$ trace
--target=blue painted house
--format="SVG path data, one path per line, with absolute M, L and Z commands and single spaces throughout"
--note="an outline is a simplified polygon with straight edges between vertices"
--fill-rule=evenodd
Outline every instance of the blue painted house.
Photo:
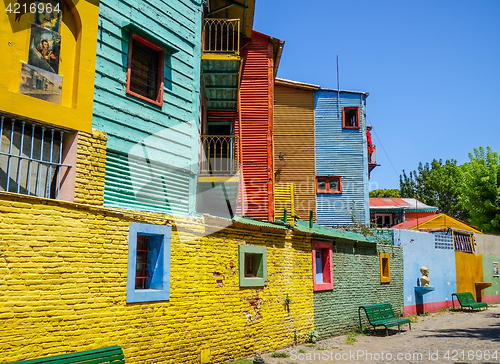
M 366 129 L 366 100 L 368 93 L 364 92 L 344 91 L 321 89 L 315 91 L 315 159 L 316 181 L 316 202 L 317 224 L 331 226 L 351 226 L 357 223 L 369 224 L 369 194 L 368 187 L 369 171 Z
M 404 315 L 422 314 L 426 311 L 435 312 L 441 309 L 452 307 L 452 294 L 457 291 L 457 280 L 455 252 L 453 246 L 453 239 L 452 235 L 437 234 L 408 230 L 394 229 L 394 245 L 403 247 L 404 263 Z M 422 275 L 419 269 L 423 266 L 429 269 L 430 286 L 434 289 L 429 290 L 419 287 L 419 280 Z
M 200 133 L 200 91 L 201 27 L 203 7 L 203 0 L 151 0 L 147 1 L 117 0 L 102 0 L 100 4 L 93 119 L 93 127 L 108 134 L 105 177 L 104 205 L 130 209 L 161 212 L 181 215 L 194 213 L 195 207 L 196 176 Z

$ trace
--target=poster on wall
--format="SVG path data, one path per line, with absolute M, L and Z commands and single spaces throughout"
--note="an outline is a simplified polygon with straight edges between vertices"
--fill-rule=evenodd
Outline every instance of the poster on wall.
M 62 76 L 28 64 L 22 63 L 20 93 L 26 95 L 57 104 L 60 104 L 62 91 L 62 82 L 63 76 Z
M 48 0 L 41 1 L 37 0 L 36 3 L 36 9 L 34 17 L 34 23 L 38 25 L 46 28 L 58 33 L 60 33 L 62 18 L 62 5 L 60 1 Z
M 58 74 L 59 70 L 60 48 L 61 38 L 60 34 L 34 24 L 31 24 L 31 31 L 28 62 L 29 65 Z
M 495 277 L 499 277 L 499 263 L 497 262 L 493 262 L 493 276 Z

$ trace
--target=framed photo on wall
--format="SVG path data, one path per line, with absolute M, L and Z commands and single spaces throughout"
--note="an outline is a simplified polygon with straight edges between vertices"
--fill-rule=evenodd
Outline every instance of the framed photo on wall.
M 497 262 L 493 262 L 493 276 L 495 277 L 499 277 L 499 263 Z

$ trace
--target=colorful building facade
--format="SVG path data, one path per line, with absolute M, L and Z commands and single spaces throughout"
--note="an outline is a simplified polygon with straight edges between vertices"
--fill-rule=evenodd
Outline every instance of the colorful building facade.
M 196 183 L 200 128 L 199 112 L 200 106 L 200 74 L 202 1 L 157 1 L 145 6 L 133 1 L 119 2 L 112 0 L 100 2 L 100 22 L 99 26 L 94 101 L 93 128 L 103 131 L 108 135 L 105 178 L 104 205 L 135 210 L 154 211 L 182 215 L 192 214 L 195 210 Z
M 369 224 L 368 169 L 368 157 L 366 137 L 366 99 L 369 93 L 337 90 L 320 89 L 315 92 L 315 140 L 316 200 L 316 216 L 318 224 L 329 226 L 352 226 L 360 223 L 365 225 Z
M 3 41 L 0 47 L 4 55 L 0 63 L 4 77 L 0 80 L 0 152 L 0 191 L 71 201 L 75 200 L 75 186 L 78 182 L 76 172 L 78 141 L 92 131 L 92 114 L 98 19 L 99 7 L 97 2 L 48 1 L 40 3 L 34 12 L 16 13 L 13 4 L 2 4 L 2 20 L 0 27 Z
M 315 221 L 316 203 L 315 156 L 314 104 L 314 92 L 319 86 L 280 79 L 276 79 L 275 83 L 274 122 L 273 138 L 274 146 L 274 178 L 276 183 L 293 183 L 295 200 L 295 218 L 304 220 L 308 220 L 310 211 L 313 211 L 313 221 Z M 283 207 L 275 218 L 283 219 Z
M 436 207 L 429 206 L 413 198 L 369 198 L 370 214 L 370 221 L 379 228 L 389 228 L 401 223 L 411 220 L 420 220 L 429 216 L 436 215 L 438 208 Z

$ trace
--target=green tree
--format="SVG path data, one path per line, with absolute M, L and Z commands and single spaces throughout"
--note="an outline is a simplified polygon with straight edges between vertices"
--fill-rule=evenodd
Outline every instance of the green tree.
M 443 165 L 443 161 L 434 159 L 431 163 L 419 164 L 417 171 L 410 172 L 408 176 L 404 170 L 400 178 L 400 191 L 402 197 L 415 198 L 430 206 L 436 206 L 441 212 L 457 218 L 463 219 L 467 216 L 462 207 L 459 197 L 460 193 L 459 188 L 461 183 L 460 174 L 460 169 L 455 160 L 447 160 Z
M 369 197 L 382 198 L 397 198 L 401 197 L 400 192 L 400 190 L 396 189 L 378 189 L 369 192 Z
M 469 153 L 470 162 L 464 163 L 461 167 L 461 173 L 462 183 L 460 189 L 461 194 L 460 198 L 461 202 L 469 215 L 468 221 L 488 233 L 500 234 L 500 161 L 498 153 L 493 151 L 488 146 L 485 152 L 484 147 L 474 148 L 474 153 Z

